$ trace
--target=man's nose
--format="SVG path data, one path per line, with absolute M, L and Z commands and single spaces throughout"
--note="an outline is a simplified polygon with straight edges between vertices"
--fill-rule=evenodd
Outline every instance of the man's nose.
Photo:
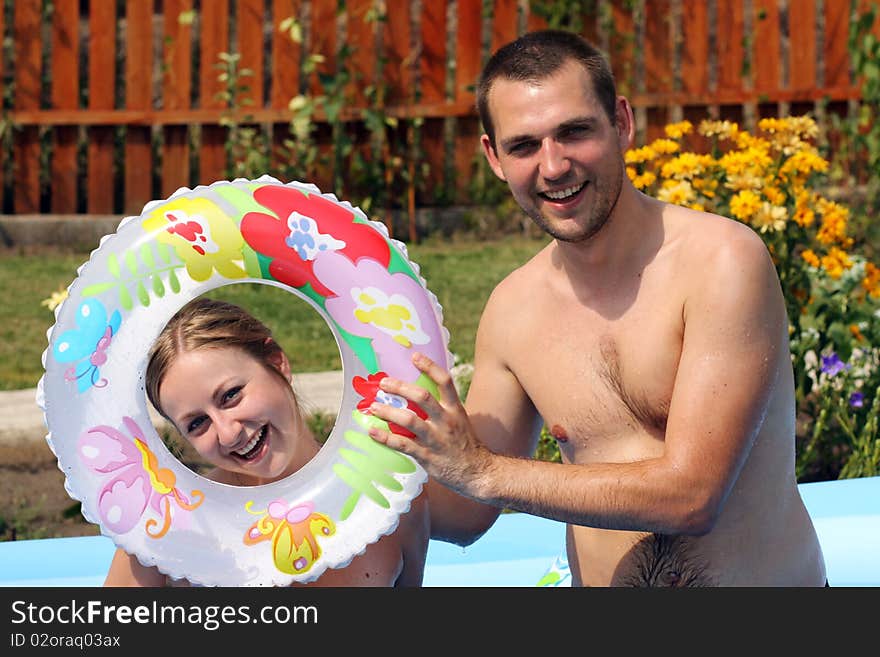
M 541 174 L 545 179 L 554 180 L 559 178 L 570 170 L 570 162 L 563 146 L 551 138 L 547 138 L 542 142 L 541 149 L 541 161 L 540 159 Z

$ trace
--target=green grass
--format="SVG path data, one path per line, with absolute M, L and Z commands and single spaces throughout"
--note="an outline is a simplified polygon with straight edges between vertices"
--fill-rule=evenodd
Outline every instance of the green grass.
M 54 316 L 40 302 L 56 290 L 67 287 L 75 277 L 77 268 L 87 260 L 89 254 L 44 249 L 0 252 L 0 391 L 34 387 L 43 373 L 41 356 L 47 345 L 46 332 L 54 322 Z M 436 238 L 408 247 L 410 259 L 418 264 L 430 290 L 436 295 L 443 310 L 445 327 L 450 331 L 450 351 L 462 362 L 471 362 L 477 325 L 484 306 L 492 289 L 505 275 L 526 261 L 545 244 L 546 240 L 509 237 L 498 241 L 446 240 Z M 296 372 L 309 372 L 341 368 L 339 352 L 328 326 L 307 303 L 279 288 L 257 284 L 238 284 L 212 290 L 211 296 L 241 304 L 269 325 L 291 359 Z

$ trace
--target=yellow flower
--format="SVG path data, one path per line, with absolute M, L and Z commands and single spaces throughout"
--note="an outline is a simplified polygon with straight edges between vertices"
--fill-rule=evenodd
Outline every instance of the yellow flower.
M 40 305 L 46 306 L 49 311 L 54 311 L 68 296 L 68 289 L 59 289 L 59 290 L 51 293 L 50 297 L 42 300 Z
M 763 184 L 762 178 L 750 172 L 742 172 L 744 173 L 729 174 L 725 183 L 725 187 L 734 191 L 751 190 L 759 190 Z
M 769 186 L 764 186 L 762 190 L 764 197 L 768 199 L 769 202 L 775 205 L 783 205 L 786 200 L 786 194 L 777 187 Z
M 637 176 L 633 179 L 633 185 L 638 189 L 643 190 L 648 188 L 653 185 L 656 180 L 656 175 L 649 171 L 644 173 Z
M 684 181 L 666 180 L 657 195 L 659 200 L 677 205 L 686 205 L 693 201 L 695 196 L 693 188 L 688 181 Z
M 869 262 L 865 265 L 865 275 L 862 281 L 862 285 L 871 297 L 880 299 L 880 268 Z
M 818 257 L 813 250 L 809 249 L 805 249 L 801 254 L 802 259 L 809 265 L 812 267 L 817 268 L 821 265 L 820 261 Z
M 814 223 L 815 217 L 815 213 L 810 209 L 804 206 L 797 206 L 793 219 L 799 226 L 808 227 Z
M 657 157 L 657 152 L 649 146 L 645 146 L 640 148 L 628 150 L 625 154 L 625 160 L 626 164 L 639 164 L 651 161 Z
M 813 172 L 827 172 L 829 165 L 828 161 L 821 157 L 812 148 L 808 150 L 801 150 L 791 155 L 785 162 L 780 169 L 780 174 L 784 175 L 793 176 L 797 175 L 806 176 Z
M 664 129 L 667 136 L 672 139 L 679 139 L 692 131 L 693 126 L 689 121 L 685 120 L 680 122 L 666 125 Z
M 154 234 L 157 240 L 172 247 L 186 264 L 187 271 L 194 281 L 206 281 L 215 269 L 222 276 L 233 279 L 246 277 L 248 273 L 238 264 L 242 259 L 243 239 L 234 221 L 219 206 L 204 198 L 179 198 L 167 202 L 154 209 L 143 223 L 144 230 Z
M 669 139 L 656 139 L 650 146 L 657 154 L 671 154 L 679 151 L 679 144 Z
M 638 175 L 637 171 L 634 167 L 628 166 L 626 168 L 626 172 L 629 179 L 632 180 Z
M 852 262 L 847 253 L 836 247 L 832 247 L 828 254 L 822 257 L 821 262 L 822 267 L 833 279 L 839 279 L 842 275 L 844 271 L 852 267 Z
M 737 124 L 726 120 L 722 121 L 716 120 L 703 120 L 698 127 L 698 132 L 702 135 L 708 137 L 717 137 L 721 139 L 733 139 L 737 136 L 739 129 Z
M 696 154 L 689 152 L 685 152 L 665 163 L 662 168 L 661 175 L 666 178 L 676 177 L 677 178 L 698 176 L 703 170 L 703 165 L 704 159 Z
M 822 214 L 822 223 L 817 233 L 816 238 L 820 243 L 828 245 L 837 243 L 845 247 L 851 246 L 853 240 L 846 235 L 849 210 L 837 203 L 824 199 L 820 199 L 819 204 L 819 210 Z
M 761 233 L 769 231 L 776 232 L 784 230 L 788 216 L 788 212 L 786 208 L 781 206 L 775 205 L 765 201 L 761 205 L 760 209 L 756 212 L 752 219 L 752 223 L 755 228 L 759 229 Z
M 744 190 L 737 193 L 730 201 L 730 210 L 734 217 L 743 221 L 748 221 L 761 207 L 760 197 L 750 190 Z

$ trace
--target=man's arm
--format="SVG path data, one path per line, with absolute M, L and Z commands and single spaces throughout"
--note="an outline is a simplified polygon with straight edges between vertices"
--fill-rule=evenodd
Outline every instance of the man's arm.
M 700 534 L 711 530 L 760 429 L 776 379 L 787 328 L 784 307 L 776 274 L 762 241 L 749 229 L 737 226 L 702 265 L 700 275 L 683 308 L 684 331 L 683 344 L 667 425 L 663 456 L 633 463 L 564 465 L 518 459 L 494 453 L 493 446 L 477 438 L 486 427 L 469 423 L 467 416 L 450 394 L 441 370 L 426 360 L 415 359 L 417 366 L 439 382 L 444 393 L 439 403 L 418 387 L 387 379 L 383 389 L 413 399 L 429 413 L 425 422 L 404 411 L 378 406 L 374 413 L 412 430 L 418 438 L 412 442 L 382 431 L 371 431 L 374 438 L 415 457 L 432 476 L 464 495 L 500 507 L 507 507 L 575 524 L 612 529 L 649 531 L 673 534 Z
M 450 397 L 450 406 L 459 409 L 454 421 L 469 425 L 482 444 L 496 454 L 503 454 L 519 457 L 530 457 L 534 452 L 541 425 L 541 419 L 519 382 L 506 365 L 502 357 L 505 337 L 509 334 L 509 322 L 504 319 L 508 315 L 499 297 L 503 297 L 505 282 L 493 292 L 481 318 L 476 337 L 474 372 L 463 409 Z M 492 526 L 503 506 L 491 506 L 466 497 L 445 486 L 432 477 L 427 485 L 429 491 L 432 538 L 464 545 L 472 543 Z M 438 371 L 434 382 L 449 387 L 444 376 Z

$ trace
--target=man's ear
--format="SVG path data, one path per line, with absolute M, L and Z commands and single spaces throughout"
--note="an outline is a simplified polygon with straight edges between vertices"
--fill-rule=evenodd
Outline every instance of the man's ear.
M 617 131 L 621 152 L 628 150 L 634 142 L 635 134 L 635 122 L 632 108 L 628 100 L 623 96 L 618 96 L 616 101 L 615 112 L 615 127 Z
M 490 167 L 496 176 L 503 181 L 506 181 L 506 179 L 500 165 L 495 148 L 487 134 L 482 134 L 480 140 L 483 152 Z

